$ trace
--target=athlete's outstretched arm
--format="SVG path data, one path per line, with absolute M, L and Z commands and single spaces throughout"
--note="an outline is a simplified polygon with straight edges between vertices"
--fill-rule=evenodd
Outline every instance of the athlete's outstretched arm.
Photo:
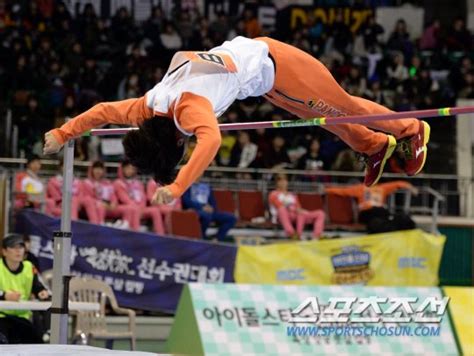
M 179 172 L 175 181 L 171 184 L 161 188 L 158 188 L 153 200 L 157 203 L 167 203 L 169 199 L 160 197 L 160 191 L 166 195 L 166 190 L 171 193 L 173 198 L 180 197 L 189 187 L 193 183 L 200 177 L 213 160 L 220 147 L 221 141 L 221 135 L 216 117 L 211 104 L 207 98 L 190 93 L 183 93 L 178 104 L 175 109 L 175 114 L 181 127 L 188 132 L 197 136 L 197 144 L 187 164 L 182 167 Z
M 44 154 L 50 154 L 58 152 L 67 140 L 81 135 L 91 129 L 112 123 L 115 124 L 127 124 L 137 126 L 146 119 L 153 117 L 153 110 L 146 105 L 146 98 L 144 96 L 136 99 L 130 99 L 114 102 L 103 102 L 98 104 L 61 126 L 60 128 L 52 130 L 45 134 L 45 139 Z

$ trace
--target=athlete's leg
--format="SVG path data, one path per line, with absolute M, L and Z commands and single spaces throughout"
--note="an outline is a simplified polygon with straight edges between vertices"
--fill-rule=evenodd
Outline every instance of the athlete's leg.
M 267 38 L 261 38 L 269 45 L 270 51 L 275 60 L 276 72 L 273 90 L 266 94 L 266 98 L 273 103 L 302 118 L 311 118 L 319 116 L 342 116 L 356 114 L 368 113 L 368 108 L 353 100 L 351 96 L 342 89 L 326 67 L 312 56 L 290 45 Z M 371 155 L 381 150 L 387 142 L 387 136 L 382 133 L 377 133 L 364 126 L 356 124 L 342 124 L 335 126 L 324 126 L 325 129 L 337 135 L 355 151 Z M 386 108 L 383 112 L 389 111 Z
M 351 96 L 343 90 L 323 64 L 308 54 L 292 46 L 267 38 L 262 38 L 269 46 L 270 52 L 276 63 L 276 71 L 274 87 L 266 96 L 271 102 L 303 118 L 310 118 L 318 116 L 339 116 L 384 113 L 392 112 L 389 109 L 367 100 Z M 370 186 L 376 183 L 380 177 L 386 162 L 393 152 L 397 141 L 392 136 L 379 132 L 375 132 L 364 126 L 356 124 L 325 125 L 323 127 L 337 135 L 355 151 L 366 154 L 369 158 L 367 164 L 365 184 Z M 417 133 L 425 133 L 425 137 L 420 139 L 412 145 L 416 150 L 421 145 L 426 153 L 426 143 L 429 137 L 429 127 L 414 119 L 399 120 L 370 123 L 371 127 L 392 133 L 399 138 L 421 136 Z M 422 158 L 413 163 L 414 171 L 418 172 L 422 167 L 426 155 L 422 154 Z

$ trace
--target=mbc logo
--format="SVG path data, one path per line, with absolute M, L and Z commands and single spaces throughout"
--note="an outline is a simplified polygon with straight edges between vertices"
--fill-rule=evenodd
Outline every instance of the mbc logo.
M 425 269 L 426 267 L 426 258 L 410 257 L 400 257 L 398 263 L 398 267 L 401 268 L 414 268 Z
M 303 275 L 304 271 L 304 269 L 289 269 L 287 270 L 283 270 L 277 271 L 277 281 L 282 281 L 304 280 L 305 276 Z

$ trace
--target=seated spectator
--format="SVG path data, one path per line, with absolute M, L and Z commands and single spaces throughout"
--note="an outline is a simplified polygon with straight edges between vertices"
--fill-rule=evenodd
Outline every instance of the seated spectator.
M 365 49 L 369 52 L 374 52 L 379 50 L 381 46 L 380 40 L 380 36 L 384 33 L 383 27 L 379 25 L 376 21 L 374 16 L 370 15 L 367 19 L 365 23 L 361 26 L 360 31 L 363 37 Z
M 227 40 L 231 40 L 238 36 L 246 36 L 246 28 L 245 21 L 242 19 L 241 19 L 237 21 L 236 25 L 232 28 L 230 30 L 227 37 Z
M 319 153 L 320 149 L 320 144 L 318 139 L 314 138 L 310 142 L 307 153 L 305 154 L 298 160 L 297 169 L 304 170 L 313 171 L 317 171 L 323 169 L 324 163 Z
M 217 237 L 218 241 L 225 241 L 228 231 L 236 224 L 236 217 L 230 213 L 218 211 L 216 201 L 211 186 L 206 183 L 194 183 L 184 194 L 182 197 L 183 207 L 186 209 L 194 209 L 199 214 L 203 238 L 206 238 L 206 230 L 212 222 L 216 222 L 219 226 Z
M 251 142 L 249 134 L 247 131 L 240 131 L 238 135 L 238 142 L 233 148 L 231 153 L 230 164 L 231 167 L 245 168 L 254 167 L 255 162 L 257 155 L 258 148 L 256 144 Z M 250 173 L 237 173 L 237 178 L 247 179 L 251 179 L 252 177 Z
M 257 37 L 260 35 L 261 31 L 261 27 L 255 14 L 253 10 L 251 9 L 246 9 L 243 14 L 243 19 L 245 26 L 245 31 L 246 37 L 253 38 Z
M 353 35 L 349 27 L 345 22 L 344 17 L 342 10 L 337 10 L 333 23 L 329 26 L 328 31 L 330 35 L 330 39 L 332 40 L 332 45 L 333 49 L 343 55 L 350 53 L 351 46 L 353 41 Z
M 226 40 L 230 29 L 231 21 L 226 15 L 224 11 L 220 11 L 216 14 L 217 18 L 210 24 L 209 28 L 212 35 L 214 41 L 218 43 L 222 42 Z
M 269 149 L 266 154 L 263 158 L 264 162 L 264 168 L 286 168 L 290 163 L 290 159 L 287 153 L 285 146 L 285 139 L 280 135 L 276 135 L 272 141 L 272 145 Z
M 315 181 L 321 178 L 313 174 L 324 169 L 324 162 L 320 154 L 320 144 L 318 139 L 314 138 L 309 143 L 307 152 L 298 160 L 296 168 L 300 170 L 305 170 L 309 172 L 309 174 L 303 176 L 302 179 L 305 181 Z
M 357 96 L 362 96 L 367 88 L 367 82 L 361 72 L 360 68 L 356 66 L 352 66 L 347 77 L 343 82 L 342 85 L 349 94 Z
M 410 40 L 410 36 L 407 27 L 406 21 L 400 18 L 396 23 L 394 29 L 389 38 L 387 42 L 387 48 L 391 51 L 402 52 L 406 58 L 411 56 L 413 49 L 413 45 Z
M 370 100 L 382 105 L 390 105 L 391 104 L 382 89 L 380 81 L 376 80 L 375 80 L 371 82 L 370 81 L 368 89 L 364 92 L 363 97 Z
M 100 161 L 96 161 L 89 167 L 89 177 L 83 181 L 83 192 L 84 196 L 92 198 L 96 204 L 99 215 L 100 224 L 104 224 L 106 218 L 116 218 L 121 219 L 116 222 L 116 227 L 129 228 L 127 227 L 137 226 L 137 222 L 140 218 L 140 213 L 134 206 L 130 205 L 119 204 L 114 187 L 111 181 L 105 178 L 105 168 L 104 163 Z
M 471 35 L 468 29 L 467 29 L 463 18 L 457 18 L 454 22 L 451 29 L 448 33 L 446 39 L 446 43 L 448 50 L 453 51 L 469 51 L 472 47 L 472 42 Z
M 313 239 L 317 239 L 321 236 L 324 229 L 325 213 L 321 210 L 317 210 L 309 211 L 301 208 L 301 205 L 296 194 L 288 192 L 288 181 L 286 175 L 280 173 L 276 178 L 276 189 L 269 194 L 269 203 L 270 209 L 274 222 L 279 221 L 282 225 L 288 237 L 297 239 L 302 237 L 304 227 L 306 223 L 313 223 L 313 230 L 312 235 Z M 292 222 L 296 222 L 296 231 L 292 223 Z
M 465 98 L 470 99 L 474 98 L 474 74 L 472 73 L 468 73 L 464 75 L 464 82 L 465 86 L 458 92 L 458 98 Z
M 467 56 L 465 56 L 460 59 L 458 63 L 455 64 L 450 72 L 449 76 L 449 80 L 452 87 L 455 92 L 458 92 L 467 84 L 466 79 L 466 75 L 471 74 L 473 70 L 473 65 L 472 60 Z
M 221 135 L 222 135 L 221 145 L 219 149 L 217 158 L 219 165 L 224 166 L 228 166 L 231 160 L 231 153 L 236 142 L 236 139 L 234 135 L 232 135 L 227 131 L 223 131 Z
M 96 224 L 101 224 L 97 203 L 90 196 L 86 196 L 83 194 L 82 183 L 79 179 L 73 177 L 72 188 L 71 211 L 71 220 L 78 220 L 80 210 L 84 208 L 89 222 Z M 52 215 L 57 217 L 61 216 L 63 180 L 62 171 L 63 166 L 62 161 L 58 167 L 58 174 L 48 180 L 47 189 L 47 197 L 54 202 L 51 213 Z
M 338 153 L 331 167 L 331 170 L 336 171 L 354 172 L 358 172 L 363 171 L 364 165 L 362 161 L 358 159 L 356 153 L 350 149 L 344 149 Z
M 3 257 L 0 263 L 0 300 L 15 302 L 22 301 L 28 301 L 33 296 L 41 300 L 46 300 L 51 297 L 46 287 L 41 283 L 36 270 L 31 262 L 24 260 L 25 254 L 25 243 L 22 235 L 16 234 L 11 234 L 4 237 L 2 243 L 2 253 Z M 34 328 L 30 320 L 32 312 L 27 310 L 4 310 L 0 312 L 0 338 L 6 339 L 7 343 L 14 344 L 24 343 L 33 344 L 38 344 L 43 343 L 42 337 L 40 331 Z
M 123 160 L 118 171 L 118 179 L 115 179 L 114 186 L 119 202 L 127 206 L 132 206 L 139 214 L 139 219 L 132 221 L 131 229 L 138 230 L 140 229 L 140 219 L 151 219 L 153 224 L 153 231 L 157 234 L 161 235 L 165 234 L 163 220 L 159 208 L 156 206 L 147 206 L 147 198 L 144 185 L 141 180 L 137 176 L 137 172 L 136 167 L 132 165 L 130 161 L 126 160 Z
M 155 205 L 159 210 L 162 216 L 164 223 L 166 232 L 170 234 L 171 228 L 171 215 L 172 211 L 182 210 L 181 198 L 175 198 L 171 203 L 167 204 L 159 204 Z M 161 187 L 152 179 L 150 179 L 147 184 L 146 190 L 148 203 L 149 202 L 151 206 L 151 204 L 153 197 L 158 187 Z
M 414 229 L 416 226 L 414 222 L 408 215 L 402 214 L 391 215 L 386 206 L 386 201 L 388 196 L 398 190 L 403 189 L 409 189 L 414 195 L 418 194 L 418 190 L 414 186 L 407 182 L 403 181 L 392 181 L 394 182 L 382 183 L 371 187 L 367 187 L 363 184 L 359 184 L 341 187 L 330 187 L 326 188 L 326 193 L 349 197 L 353 197 L 358 200 L 359 214 L 359 221 L 367 226 L 367 233 L 377 233 L 402 230 Z
M 24 259 L 31 262 L 40 274 L 42 272 L 39 266 L 39 261 L 37 257 L 31 251 L 31 240 L 30 235 L 24 233 L 23 237 L 25 245 L 25 255 Z
M 420 39 L 419 45 L 421 50 L 435 50 L 439 49 L 440 45 L 440 36 L 441 28 L 440 30 L 441 25 L 439 20 L 434 20 L 424 31 Z
M 52 215 L 54 204 L 53 200 L 46 197 L 45 186 L 42 179 L 38 176 L 42 166 L 39 156 L 34 155 L 27 158 L 26 171 L 17 174 L 15 188 L 16 191 L 15 208 L 19 209 L 24 208 L 32 208 L 39 209 L 45 204 L 45 212 Z
M 408 68 L 404 64 L 404 59 L 402 53 L 396 53 L 393 58 L 392 64 L 387 67 L 387 75 L 389 82 L 389 87 L 394 90 L 399 88 L 402 83 L 409 78 Z
M 171 22 L 167 22 L 164 27 L 164 31 L 160 34 L 160 38 L 161 42 L 165 49 L 173 51 L 179 50 L 182 46 L 182 42 L 181 38 L 173 26 Z

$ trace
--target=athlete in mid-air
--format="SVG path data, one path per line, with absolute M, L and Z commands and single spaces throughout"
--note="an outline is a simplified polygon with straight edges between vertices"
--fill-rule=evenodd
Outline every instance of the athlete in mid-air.
M 98 104 L 62 126 L 45 134 L 44 154 L 57 153 L 67 140 L 76 137 L 93 128 L 108 124 L 125 124 L 140 127 L 124 135 L 123 143 L 126 156 L 143 174 L 150 174 L 163 186 L 157 189 L 153 200 L 157 203 L 167 203 L 182 195 L 193 182 L 199 178 L 214 158 L 220 146 L 221 136 L 217 119 L 236 99 L 241 100 L 251 96 L 263 96 L 275 105 L 288 111 L 303 119 L 325 116 L 329 117 L 384 113 L 391 111 L 376 103 L 350 95 L 341 88 L 324 65 L 312 56 L 292 46 L 266 37 L 253 39 L 238 37 L 206 52 L 176 52 L 162 81 L 140 98 Z M 426 159 L 430 128 L 426 122 L 415 119 L 376 121 L 366 125 L 354 124 L 331 125 L 323 127 L 338 136 L 353 149 L 366 157 L 365 185 L 372 186 L 379 180 L 386 162 L 393 152 L 398 140 L 404 147 L 404 171 L 411 176 L 421 172 Z M 197 144 L 187 164 L 182 167 L 175 178 L 175 169 L 182 158 L 185 149 L 186 137 L 196 134 Z

